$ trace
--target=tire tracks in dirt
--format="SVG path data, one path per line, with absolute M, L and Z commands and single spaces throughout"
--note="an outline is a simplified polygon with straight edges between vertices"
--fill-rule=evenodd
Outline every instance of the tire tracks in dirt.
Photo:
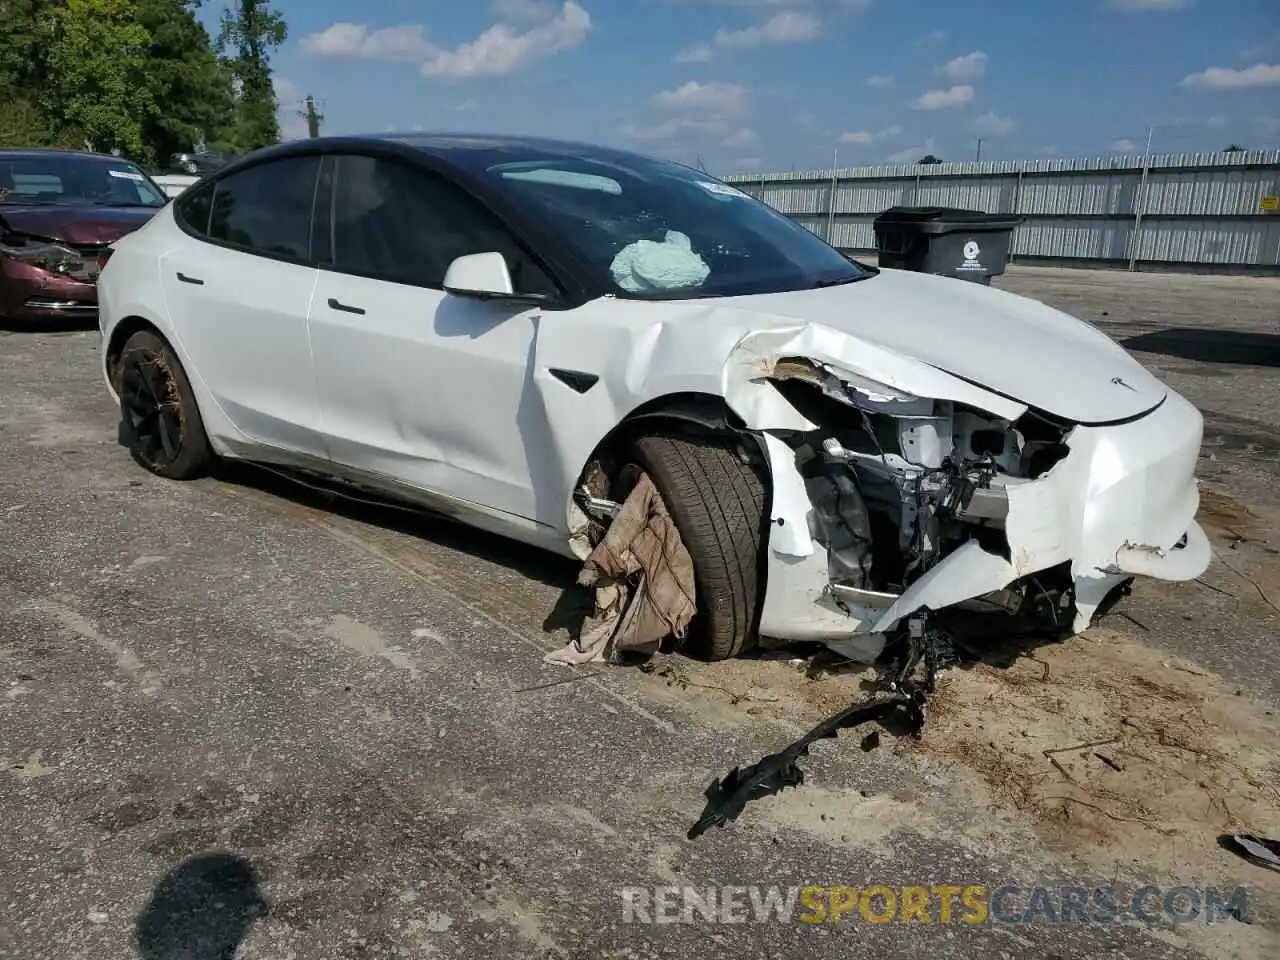
M 384 531 L 373 531 L 359 521 L 340 517 L 316 508 L 250 489 L 220 483 L 214 488 L 219 495 L 266 509 L 278 515 L 303 523 L 353 552 L 378 562 L 447 595 L 460 606 L 521 644 L 544 654 L 554 647 L 532 634 L 528 622 L 510 618 L 510 611 L 522 605 L 501 598 L 494 588 L 490 578 L 459 566 L 446 570 L 412 543 L 400 539 L 410 535 Z M 598 691 L 665 733 L 677 734 L 677 726 L 646 709 L 633 699 L 599 678 L 590 676 L 578 681 Z M 537 602 L 537 594 L 524 598 Z

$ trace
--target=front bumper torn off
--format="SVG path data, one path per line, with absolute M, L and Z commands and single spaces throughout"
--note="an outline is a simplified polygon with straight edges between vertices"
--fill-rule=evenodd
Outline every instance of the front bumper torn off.
M 766 381 L 778 357 L 799 355 L 900 387 L 907 393 L 956 401 L 1013 421 L 1027 408 L 894 354 L 846 348 L 837 332 L 807 326 L 784 338 L 775 333 L 745 339 L 726 370 L 726 398 L 749 426 L 761 431 L 774 483 L 767 567 L 768 580 L 759 632 L 785 641 L 819 641 L 854 659 L 873 660 L 884 646 L 884 635 L 918 610 L 938 610 L 991 595 L 1049 569 L 1069 563 L 1074 602 L 1073 633 L 1086 629 L 1109 593 L 1134 576 L 1179 581 L 1197 578 L 1208 566 L 1211 551 L 1206 537 L 1195 520 L 1199 499 L 1195 470 L 1204 427 L 1200 412 L 1172 391 L 1155 410 L 1126 423 L 1072 427 L 1066 438 L 1067 455 L 1039 478 L 1000 477 L 1007 503 L 1004 527 L 1009 550 L 1002 556 L 969 539 L 896 595 L 832 585 L 826 550 L 811 533 L 812 506 L 792 448 L 775 434 L 813 429 Z

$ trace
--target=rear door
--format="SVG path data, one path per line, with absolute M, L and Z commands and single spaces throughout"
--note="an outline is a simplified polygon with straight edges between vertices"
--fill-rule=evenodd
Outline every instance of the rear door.
M 175 216 L 190 239 L 162 258 L 161 269 L 167 303 L 195 371 L 221 409 L 242 437 L 228 439 L 241 447 L 239 454 L 289 460 L 279 454 L 298 453 L 314 458 L 327 458 L 321 427 L 321 411 L 312 370 L 307 321 L 318 273 L 312 262 L 313 211 L 321 166 L 320 156 L 300 156 L 255 165 L 176 201 Z

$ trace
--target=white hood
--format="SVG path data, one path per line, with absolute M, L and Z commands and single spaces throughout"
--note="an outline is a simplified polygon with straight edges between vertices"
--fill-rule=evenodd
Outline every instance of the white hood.
M 828 288 L 734 298 L 721 301 L 721 306 L 772 316 L 791 324 L 796 321 L 820 324 L 898 352 L 1012 399 L 1077 423 L 1098 424 L 1127 419 L 1148 412 L 1165 398 L 1166 387 L 1109 337 L 1088 323 L 1033 300 L 975 283 L 914 272 L 884 269 L 878 276 L 850 284 Z

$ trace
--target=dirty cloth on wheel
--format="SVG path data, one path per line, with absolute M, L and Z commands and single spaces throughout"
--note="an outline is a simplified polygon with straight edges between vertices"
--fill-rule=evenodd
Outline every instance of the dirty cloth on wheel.
M 586 559 L 577 584 L 595 589 L 595 608 L 592 616 L 587 618 L 579 637 L 563 648 L 547 655 L 547 661 L 572 665 L 602 661 L 611 663 L 622 650 L 653 651 L 670 635 L 683 640 L 696 608 L 693 562 L 659 494 L 649 477 L 643 473 L 602 539 Z

